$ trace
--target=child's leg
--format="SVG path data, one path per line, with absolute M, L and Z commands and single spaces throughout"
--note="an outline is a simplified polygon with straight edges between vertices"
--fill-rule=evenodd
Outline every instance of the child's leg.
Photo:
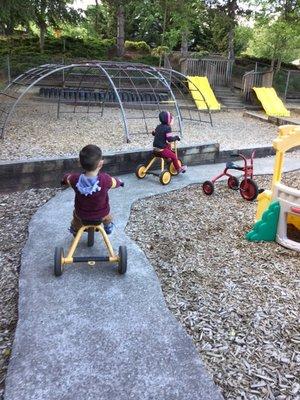
M 113 229 L 114 224 L 113 224 L 112 220 L 112 216 L 113 215 L 109 214 L 108 215 L 102 218 L 103 226 L 104 224 L 104 229 L 107 234 L 111 234 Z
M 180 172 L 181 168 L 176 155 L 173 151 L 165 147 L 161 153 L 162 156 L 166 158 L 170 158 L 172 161 L 177 172 Z
M 73 218 L 71 222 L 70 231 L 74 236 L 82 226 L 82 222 L 80 218 L 76 215 L 75 210 L 73 212 Z

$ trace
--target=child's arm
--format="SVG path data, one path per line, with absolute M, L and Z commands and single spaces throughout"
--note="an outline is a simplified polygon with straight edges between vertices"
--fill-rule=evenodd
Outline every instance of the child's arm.
M 112 189 L 117 188 L 121 186 L 122 187 L 124 187 L 124 182 L 121 180 L 117 178 L 111 177 L 111 186 L 110 188 Z
M 170 132 L 166 134 L 166 138 L 167 142 L 171 143 L 170 142 L 180 141 L 180 137 L 178 135 L 172 136 L 174 135 Z
M 61 180 L 61 185 L 64 186 L 71 186 L 71 184 L 70 179 L 72 175 L 71 173 L 68 173 L 64 174 L 64 175 Z

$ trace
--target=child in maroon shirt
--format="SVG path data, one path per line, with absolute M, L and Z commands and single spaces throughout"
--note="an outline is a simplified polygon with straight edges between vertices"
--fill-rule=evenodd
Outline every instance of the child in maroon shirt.
M 173 136 L 171 126 L 173 123 L 173 116 L 170 112 L 162 111 L 159 115 L 159 119 L 161 123 L 156 128 L 152 133 L 154 137 L 153 146 L 155 152 L 159 152 L 162 157 L 167 158 L 172 160 L 174 166 L 178 173 L 180 172 L 185 173 L 188 167 L 184 166 L 180 166 L 179 161 L 174 151 L 172 151 L 170 143 L 180 139 L 179 136 Z
M 109 189 L 124 186 L 124 183 L 120 180 L 100 171 L 103 165 L 102 152 L 98 146 L 92 145 L 87 145 L 81 150 L 79 155 L 80 163 L 85 172 L 81 174 L 79 173 L 69 173 L 64 175 L 62 183 L 70 185 L 75 192 L 75 207 L 71 224 L 70 231 L 74 236 L 83 225 L 82 220 L 89 221 L 95 221 L 102 220 L 104 227 L 107 234 L 111 233 L 113 228 L 112 217 L 110 214 L 110 210 L 108 193 Z

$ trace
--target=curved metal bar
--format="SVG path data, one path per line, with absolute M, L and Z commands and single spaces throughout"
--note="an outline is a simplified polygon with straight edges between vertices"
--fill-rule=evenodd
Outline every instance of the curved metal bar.
M 70 67 L 67 73 L 67 74 L 62 73 L 62 89 L 66 88 L 65 87 L 65 83 L 68 77 L 72 72 L 74 68 L 72 67 Z M 58 120 L 60 115 L 61 101 L 61 90 L 59 93 L 57 105 L 57 118 Z M 63 71 L 64 73 L 64 70 Z
M 26 71 L 25 73 L 21 74 L 18 76 L 5 87 L 3 91 L 4 92 L 12 86 L 13 84 L 18 83 L 27 77 L 30 72 L 36 71 L 36 72 L 41 70 L 42 69 L 46 69 L 44 68 L 53 64 L 44 64 L 40 66 L 32 68 Z
M 206 105 L 209 115 L 211 125 L 212 125 L 212 121 L 210 109 L 201 91 L 191 82 L 187 76 L 177 71 L 173 70 L 172 73 L 175 75 L 177 75 L 185 79 L 192 84 L 193 84 L 196 89 L 200 94 L 202 98 Z M 169 71 L 167 69 L 161 68 L 161 70 Z
M 155 90 L 154 89 L 153 85 L 152 84 L 148 78 L 148 77 L 145 76 L 145 78 L 147 81 L 152 91 L 157 103 L 159 111 L 161 111 L 159 98 L 158 97 Z M 161 82 L 159 78 L 158 78 L 154 75 L 149 72 L 150 71 L 145 71 L 145 73 L 150 75 L 160 82 Z
M 28 86 L 26 88 L 16 100 L 11 108 L 4 121 L 2 128 L 2 137 L 3 139 L 5 129 L 8 121 L 9 120 L 17 105 L 29 90 L 35 85 L 43 79 L 57 72 L 78 67 L 89 67 L 93 66 L 97 68 L 102 71 L 107 78 L 113 89 L 115 93 L 119 103 L 121 110 L 124 128 L 125 130 L 126 141 L 129 142 L 130 140 L 127 123 L 124 109 L 121 100 L 114 84 L 114 83 L 105 69 L 98 63 L 88 63 L 84 64 L 74 64 L 61 66 L 52 70 L 47 72 L 35 80 Z
M 186 99 L 183 91 L 180 87 L 180 85 L 184 85 L 185 88 L 188 94 L 188 90 L 186 86 L 183 82 L 183 79 L 180 77 L 174 76 L 172 82 L 172 83 L 179 92 L 184 102 L 185 101 L 187 104 L 187 99 Z M 199 117 L 199 122 L 202 122 L 201 115 L 198 109 L 196 109 L 197 113 Z M 188 107 L 189 120 L 193 120 L 192 117 L 191 111 Z M 187 119 L 183 117 L 182 119 Z M 178 85 L 177 83 L 178 81 Z
M 145 111 L 143 106 L 140 94 L 135 84 L 130 76 L 127 71 L 126 68 L 124 68 L 122 69 L 123 73 L 125 73 L 132 85 L 134 90 L 135 90 L 138 97 L 141 109 L 142 110 L 143 118 L 145 126 L 146 132 L 148 132 L 148 129 L 146 121 Z M 136 69 L 135 70 L 136 72 Z
M 90 66 L 91 67 L 88 67 L 86 72 L 81 75 L 81 78 L 78 84 L 77 90 L 76 91 L 74 107 L 74 114 L 77 106 L 77 99 L 79 96 L 79 91 L 81 87 L 81 85 L 83 81 L 83 80 L 91 69 L 92 68 L 94 67 Z
M 67 66 L 59 67 L 54 70 L 52 70 L 48 72 L 42 76 L 33 81 L 21 94 L 14 103 L 7 116 L 2 127 L 2 139 L 4 135 L 4 131 L 8 121 L 12 114 L 16 106 L 24 96 L 33 86 L 46 77 L 56 72 L 58 72 L 64 69 L 70 68 L 74 65 L 69 65 L 71 66 Z
M 127 143 L 131 142 L 130 141 L 130 138 L 128 128 L 125 112 L 123 105 L 118 92 L 113 81 L 106 70 L 105 69 L 102 65 L 98 63 L 97 66 L 105 75 L 109 81 L 114 91 L 119 103 L 121 110 L 124 128 L 125 130 L 125 134 Z
M 172 98 L 174 102 L 178 117 L 179 128 L 180 136 L 183 137 L 182 121 L 182 117 L 180 112 L 176 98 L 171 87 L 165 78 L 159 70 L 153 67 L 150 67 L 150 68 L 158 73 L 161 78 L 161 80 L 169 90 L 171 94 Z

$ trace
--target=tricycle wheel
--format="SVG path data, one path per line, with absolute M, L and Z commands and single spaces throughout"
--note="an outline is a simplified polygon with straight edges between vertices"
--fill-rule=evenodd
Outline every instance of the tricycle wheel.
M 202 186 L 203 192 L 207 195 L 212 195 L 214 191 L 214 184 L 210 181 L 205 181 Z
M 250 178 L 246 178 L 241 181 L 240 188 L 239 188 L 241 196 L 246 200 L 248 201 L 252 201 L 257 198 L 258 192 L 258 187 L 255 181 Z
M 163 185 L 166 185 L 170 183 L 171 179 L 171 173 L 168 171 L 162 171 L 159 176 L 160 183 Z
M 88 228 L 88 236 L 87 245 L 88 247 L 92 247 L 94 244 L 94 228 Z
M 238 178 L 234 176 L 230 176 L 228 179 L 227 183 L 229 188 L 233 190 L 238 190 L 239 188 L 239 182 Z
M 127 250 L 126 246 L 120 246 L 119 249 L 119 255 L 118 272 L 120 274 L 125 274 L 127 270 Z
M 63 264 L 62 259 L 64 256 L 63 248 L 59 247 L 56 247 L 55 249 L 54 262 L 54 275 L 57 277 L 62 275 L 63 271 Z
M 138 167 L 136 169 L 135 174 L 138 179 L 143 179 L 146 175 L 146 169 L 145 165 L 141 164 L 142 165 L 138 165 Z
M 174 176 L 178 175 L 178 172 L 175 167 L 173 163 L 173 161 L 171 161 L 171 163 L 169 165 L 168 169 L 171 175 Z M 179 159 L 178 158 L 178 163 L 180 167 L 183 165 L 182 161 Z

